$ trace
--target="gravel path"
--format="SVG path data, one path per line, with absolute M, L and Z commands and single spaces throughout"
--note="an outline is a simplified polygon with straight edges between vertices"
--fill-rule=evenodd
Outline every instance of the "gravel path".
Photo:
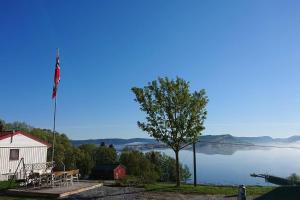
M 112 187 L 105 186 L 98 188 L 87 191 L 65 198 L 67 200 L 122 200 L 178 200 L 184 200 L 188 199 L 193 200 L 235 200 L 238 198 L 235 196 L 213 195 L 205 195 L 189 194 L 185 194 L 170 192 L 145 192 L 143 188 L 123 187 Z M 250 200 L 254 198 L 246 198 Z
M 111 187 L 103 186 L 98 188 L 90 190 L 77 194 L 70 196 L 65 199 L 72 200 L 116 200 L 120 199 L 124 200 L 124 199 L 128 200 L 133 199 L 137 199 L 137 196 L 142 194 L 140 193 L 144 192 L 144 188 L 122 187 Z

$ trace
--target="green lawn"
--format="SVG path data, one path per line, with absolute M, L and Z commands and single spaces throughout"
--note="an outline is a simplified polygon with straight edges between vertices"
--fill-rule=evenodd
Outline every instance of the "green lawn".
M 176 187 L 174 183 L 158 183 L 154 184 L 149 184 L 144 187 L 147 191 L 168 192 L 192 193 L 203 194 L 215 194 L 232 195 L 236 195 L 238 191 L 238 188 L 233 186 L 224 186 L 204 185 L 200 185 L 196 187 L 190 184 L 184 184 L 179 188 Z M 247 186 L 247 195 L 251 196 L 255 196 L 264 194 L 269 192 L 276 188 L 277 187 L 263 186 Z
M 9 181 L 0 181 L 0 200 L 42 200 L 39 198 L 40 199 L 36 198 L 32 198 L 18 197 L 6 196 L 4 192 L 6 189 L 18 187 L 18 184 L 14 182 L 10 183 Z
M 5 190 L 9 188 L 13 188 L 17 187 L 17 183 L 14 182 L 14 181 L 10 183 L 10 181 L 0 181 L 0 191 L 1 191 Z

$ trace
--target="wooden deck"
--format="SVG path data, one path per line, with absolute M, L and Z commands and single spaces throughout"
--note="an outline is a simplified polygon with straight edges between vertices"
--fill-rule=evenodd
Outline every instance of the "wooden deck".
M 50 188 L 52 187 L 32 188 L 26 188 L 8 189 L 7 194 L 12 196 L 33 197 L 37 197 L 56 198 L 65 197 L 74 194 L 82 192 L 99 187 L 100 187 L 104 184 L 98 182 L 86 181 L 82 181 L 78 182 L 74 182 L 74 184 L 73 185 L 58 187 Z

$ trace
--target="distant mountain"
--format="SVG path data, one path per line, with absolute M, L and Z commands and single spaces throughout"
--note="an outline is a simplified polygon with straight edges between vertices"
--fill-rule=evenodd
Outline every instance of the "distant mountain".
M 300 137 L 299 135 L 295 135 L 287 138 L 273 138 L 269 136 L 253 137 L 235 137 L 238 139 L 245 142 L 249 142 L 254 144 L 271 143 L 292 143 L 300 141 Z
M 274 142 L 274 139 L 272 137 L 268 136 L 261 136 L 259 137 L 235 137 L 239 140 L 245 142 L 247 142 L 255 144 L 267 143 Z
M 246 144 L 251 143 L 245 140 L 242 140 L 238 137 L 233 136 L 229 134 L 225 134 L 227 135 L 208 135 L 200 136 L 199 140 L 201 144 L 202 143 L 237 143 Z
M 268 136 L 254 137 L 236 137 L 229 134 L 224 135 L 208 135 L 200 136 L 197 145 L 197 152 L 208 154 L 221 154 L 230 155 L 239 150 L 262 149 L 268 149 L 265 147 L 254 146 L 254 145 L 271 144 L 278 144 L 285 145 L 291 143 L 300 142 L 300 136 L 294 136 L 286 138 L 273 138 Z M 163 148 L 167 148 L 167 146 L 159 142 L 154 139 L 144 138 L 133 138 L 129 139 L 111 138 L 101 139 L 79 140 L 72 140 L 72 144 L 75 146 L 78 146 L 82 144 L 95 144 L 99 145 L 103 142 L 106 144 L 113 144 L 117 150 L 121 150 L 126 147 L 133 149 L 140 150 L 145 150 Z M 184 149 L 190 150 L 192 146 L 188 146 Z
M 292 136 L 287 138 L 278 138 L 274 139 L 275 142 L 290 143 L 299 142 L 300 140 L 300 136 L 298 135 L 294 135 L 296 136 Z
M 96 144 L 98 145 L 102 143 L 103 142 L 106 144 L 121 145 L 132 144 L 136 143 L 143 144 L 153 144 L 158 143 L 155 139 L 141 138 L 122 139 L 120 138 L 107 138 L 105 139 L 97 139 L 79 140 L 73 140 L 71 141 L 74 146 L 78 146 L 82 144 Z

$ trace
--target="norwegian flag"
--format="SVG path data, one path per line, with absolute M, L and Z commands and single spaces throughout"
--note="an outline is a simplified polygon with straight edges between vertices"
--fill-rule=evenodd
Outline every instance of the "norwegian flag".
M 54 83 L 52 95 L 52 99 L 56 97 L 57 93 L 58 85 L 60 81 L 60 67 L 59 56 L 57 56 L 56 59 L 56 63 L 54 77 Z

